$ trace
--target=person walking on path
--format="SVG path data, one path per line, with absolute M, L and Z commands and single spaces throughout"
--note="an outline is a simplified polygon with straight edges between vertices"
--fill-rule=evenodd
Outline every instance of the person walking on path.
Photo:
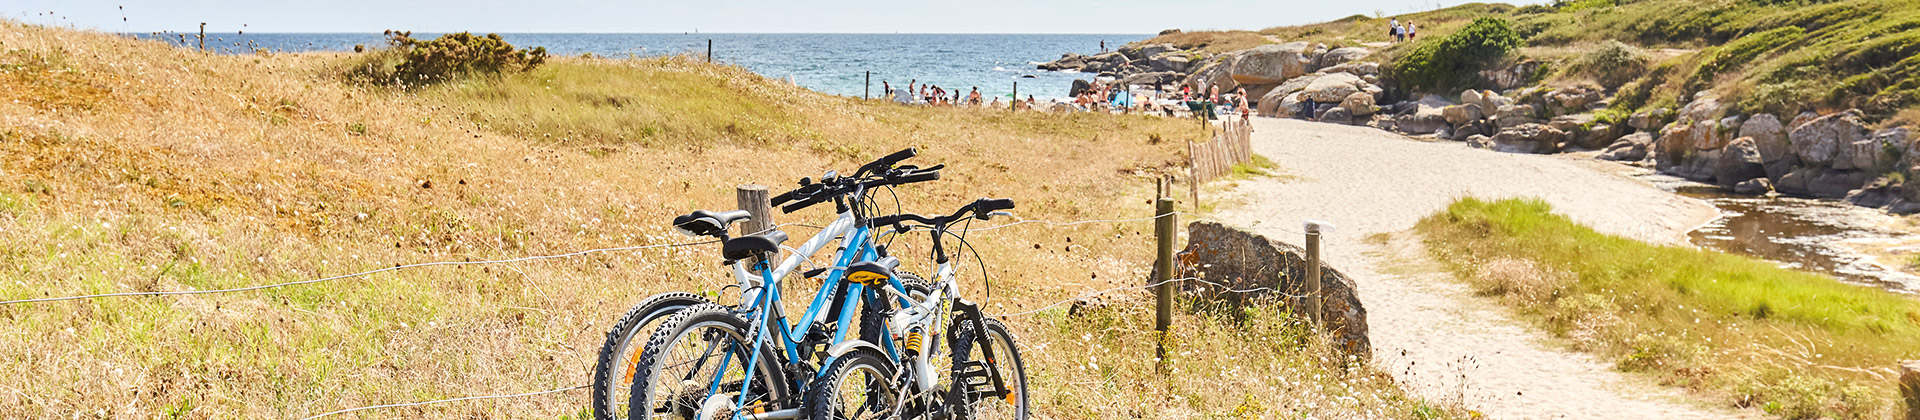
M 1417 26 L 1413 21 L 1409 20 L 1407 23 L 1406 32 L 1407 30 L 1407 38 L 1409 41 L 1414 40 L 1417 36 Z
M 1400 41 L 1402 32 L 1401 33 L 1402 28 L 1396 17 L 1390 20 L 1389 33 L 1389 41 L 1396 42 Z

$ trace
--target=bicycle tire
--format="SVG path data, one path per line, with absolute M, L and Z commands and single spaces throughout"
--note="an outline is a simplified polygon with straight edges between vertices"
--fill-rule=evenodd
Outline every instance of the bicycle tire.
M 803 404 L 810 420 L 875 419 L 889 418 L 899 400 L 899 391 L 894 379 L 896 370 L 886 356 L 870 349 L 857 349 L 842 355 L 827 367 L 828 376 L 818 380 L 808 390 Z M 864 376 L 852 391 L 862 397 L 858 407 L 850 416 L 843 404 L 847 402 L 841 388 L 855 379 L 855 374 Z
M 956 394 L 965 394 L 960 398 L 949 398 L 949 410 L 962 415 L 958 418 L 995 420 L 1001 419 L 1026 420 L 1030 414 L 1030 395 L 1027 388 L 1027 378 L 1015 338 L 1005 325 L 994 319 L 982 319 L 986 329 L 987 344 L 994 346 L 993 351 L 999 360 L 986 360 L 988 366 L 1001 372 L 1002 380 L 1011 393 L 1008 398 L 982 398 L 977 394 L 965 388 L 964 378 L 954 377 L 951 385 L 957 387 Z M 951 345 L 953 350 L 953 363 L 958 364 L 982 358 L 984 353 L 975 353 L 973 326 L 967 322 L 957 322 L 951 327 L 955 329 L 954 341 Z
M 728 356 L 729 364 L 736 367 L 746 365 L 752 353 L 743 344 L 754 342 L 748 322 L 734 315 L 729 308 L 714 304 L 700 304 L 675 312 L 651 335 L 639 360 L 636 376 L 629 393 L 628 413 L 649 413 L 648 418 L 653 418 L 662 410 L 679 418 L 692 418 L 692 413 L 701 408 L 707 398 L 704 392 L 714 379 L 703 379 L 704 383 L 692 378 L 713 378 L 729 383 L 740 384 L 738 377 L 730 377 L 729 372 L 708 375 L 699 370 L 715 357 Z M 748 393 L 759 396 L 749 401 L 762 401 L 767 411 L 777 410 L 787 402 L 790 394 L 784 372 L 780 367 L 780 353 L 760 343 L 760 359 L 755 367 L 755 382 L 749 385 Z M 698 347 L 699 341 L 686 341 L 696 329 L 699 333 L 696 339 L 707 341 L 706 352 L 681 361 L 674 351 L 681 344 L 693 344 Z M 689 364 L 693 372 L 680 372 L 681 380 L 672 382 L 672 392 L 658 387 L 666 372 Z M 714 354 L 713 350 L 722 346 L 727 354 Z M 659 397 L 668 397 L 658 405 L 654 404 Z M 724 337 L 708 337 L 708 334 L 724 334 Z M 724 392 L 735 392 L 728 389 L 720 389 Z
M 653 332 L 647 328 L 659 326 L 657 322 L 684 308 L 710 302 L 701 296 L 682 292 L 668 292 L 654 295 L 635 305 L 621 317 L 609 331 L 603 344 L 600 348 L 590 386 L 592 408 L 595 420 L 618 420 L 627 418 L 624 392 L 630 387 L 636 369 L 640 351 L 632 346 L 636 339 L 643 341 L 648 340 Z

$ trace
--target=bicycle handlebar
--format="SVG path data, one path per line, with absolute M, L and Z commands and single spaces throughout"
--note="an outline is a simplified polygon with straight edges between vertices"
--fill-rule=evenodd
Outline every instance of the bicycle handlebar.
M 995 211 L 1015 208 L 1015 202 L 1011 199 L 995 199 L 983 198 L 963 206 L 953 214 L 942 216 L 929 216 L 914 214 L 902 214 L 877 217 L 870 220 L 873 226 L 895 226 L 897 230 L 906 230 L 906 226 L 897 226 L 905 222 L 915 222 L 941 229 L 970 215 L 983 220 L 992 217 Z

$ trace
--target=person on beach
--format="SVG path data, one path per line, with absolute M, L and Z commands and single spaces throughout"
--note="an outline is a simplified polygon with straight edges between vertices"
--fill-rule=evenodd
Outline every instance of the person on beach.
M 971 92 L 968 96 L 968 101 L 969 105 L 977 106 L 981 105 L 982 101 L 982 96 L 977 87 L 972 87 Z
M 1407 23 L 1407 38 L 1409 41 L 1414 40 L 1417 36 L 1417 26 L 1413 21 L 1409 20 Z
M 997 95 L 992 98 L 990 105 L 989 103 L 989 108 L 998 109 L 1001 105 L 1000 99 Z
M 883 87 L 882 98 L 890 98 L 892 95 L 892 89 L 886 80 L 883 80 Z
M 1243 119 L 1247 119 L 1250 118 L 1251 110 L 1246 89 L 1243 87 L 1236 90 L 1236 103 L 1235 105 L 1239 110 Z
M 1028 95 L 1030 96 L 1026 99 L 1024 108 L 1032 110 L 1036 105 L 1035 99 L 1032 95 Z

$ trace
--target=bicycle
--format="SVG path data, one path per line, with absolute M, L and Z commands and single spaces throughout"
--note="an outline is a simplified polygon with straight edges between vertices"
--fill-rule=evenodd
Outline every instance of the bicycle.
M 883 324 L 870 314 L 885 301 L 873 290 L 882 285 L 845 281 L 853 266 L 897 267 L 898 259 L 880 258 L 865 221 L 869 212 L 868 190 L 939 179 L 938 167 L 892 166 L 917 154 L 910 148 L 864 165 L 851 177 L 829 172 L 817 184 L 803 178 L 799 189 L 774 197 L 773 203 L 789 213 L 828 201 L 835 203 L 839 216 L 777 266 L 771 260 L 787 237 L 780 231 L 728 238 L 725 231 L 732 213 L 694 217 L 703 230 L 682 232 L 722 238 L 722 256 L 740 284 L 742 304 L 735 308 L 704 302 L 675 311 L 658 326 L 641 349 L 629 391 L 627 414 L 646 412 L 648 416 L 706 419 L 744 416 L 756 419 L 789 419 L 801 415 L 793 390 L 805 389 L 819 365 L 826 365 L 855 352 L 893 352 L 893 341 L 879 338 Z M 807 279 L 827 275 L 804 314 L 791 326 L 781 308 L 780 282 L 809 256 L 839 238 L 841 246 L 833 266 L 805 273 Z M 862 340 L 847 340 L 857 312 L 863 314 L 860 327 Z M 899 278 L 889 278 L 886 285 L 898 290 L 910 290 Z
M 935 264 L 934 280 L 924 297 L 891 290 L 905 305 L 899 310 L 884 315 L 894 336 L 906 338 L 896 364 L 878 354 L 862 353 L 838 360 L 823 370 L 825 382 L 810 388 L 803 403 L 814 420 L 861 418 L 862 413 L 885 414 L 882 418 L 972 419 L 1025 419 L 1029 413 L 1024 365 L 1011 332 L 1002 324 L 983 315 L 976 304 L 959 297 L 953 260 L 948 256 L 944 238 L 951 236 L 970 248 L 963 234 L 956 234 L 952 226 L 960 221 L 985 220 L 1011 214 L 997 211 L 1012 209 L 1015 203 L 1007 199 L 980 199 L 948 215 L 934 217 L 910 214 L 877 217 L 870 221 L 874 227 L 891 226 L 895 235 L 923 229 L 932 233 L 931 256 Z M 942 330 L 941 315 L 951 314 L 953 327 L 945 329 L 950 350 L 947 371 L 951 376 L 944 390 L 935 379 L 939 348 L 924 335 Z M 896 275 L 885 267 L 850 268 L 854 276 L 889 277 Z

